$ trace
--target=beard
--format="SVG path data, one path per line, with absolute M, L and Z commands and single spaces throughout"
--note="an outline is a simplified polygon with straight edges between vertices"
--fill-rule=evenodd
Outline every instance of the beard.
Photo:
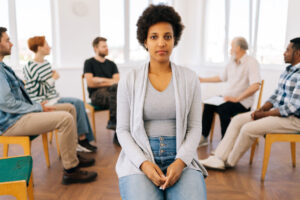
M 106 53 L 100 52 L 99 51 L 98 56 L 103 57 L 103 58 L 107 56 L 107 53 L 105 52 Z
M 3 56 L 7 56 L 11 55 L 11 50 L 3 50 L 5 51 L 0 51 L 0 55 Z

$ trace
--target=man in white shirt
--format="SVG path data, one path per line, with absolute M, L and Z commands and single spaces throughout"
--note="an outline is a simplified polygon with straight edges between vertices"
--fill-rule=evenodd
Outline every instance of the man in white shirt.
M 199 77 L 200 83 L 221 82 L 227 82 L 227 86 L 223 93 L 223 97 L 226 102 L 222 104 L 217 106 L 216 105 L 204 104 L 204 107 L 202 121 L 202 136 L 200 141 L 199 146 L 204 146 L 208 144 L 207 139 L 210 132 L 213 117 L 215 112 L 219 114 L 221 125 L 222 139 L 230 122 L 231 118 L 237 114 L 249 111 L 254 101 L 254 96 L 255 92 L 259 89 L 259 85 L 261 80 L 260 76 L 259 65 L 256 59 L 252 57 L 247 54 L 248 46 L 247 41 L 241 37 L 237 37 L 232 40 L 231 47 L 231 54 L 232 58 L 226 67 L 222 75 L 206 78 Z

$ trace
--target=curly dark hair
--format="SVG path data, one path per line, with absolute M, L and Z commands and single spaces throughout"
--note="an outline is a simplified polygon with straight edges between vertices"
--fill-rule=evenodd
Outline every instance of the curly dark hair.
M 144 11 L 137 21 L 137 38 L 140 44 L 147 50 L 144 45 L 145 40 L 146 41 L 148 33 L 148 29 L 153 25 L 160 22 L 166 22 L 171 24 L 173 29 L 174 35 L 174 45 L 175 47 L 180 39 L 184 26 L 181 21 L 181 17 L 179 15 L 174 9 L 173 7 L 168 6 L 161 4 L 158 5 L 151 5 L 147 8 Z

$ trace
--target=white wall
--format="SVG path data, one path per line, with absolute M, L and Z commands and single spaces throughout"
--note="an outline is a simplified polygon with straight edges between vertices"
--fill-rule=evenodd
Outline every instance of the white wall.
M 92 56 L 93 52 L 91 43 L 94 38 L 99 35 L 99 28 L 100 24 L 99 13 L 99 0 L 87 0 L 83 1 L 73 0 L 56 0 L 56 6 L 58 11 L 55 17 L 57 18 L 58 28 L 55 38 L 57 38 L 57 43 L 54 45 L 58 45 L 59 52 L 58 50 L 57 54 L 59 54 L 58 59 L 57 65 L 60 67 L 67 68 L 78 66 L 83 66 L 84 60 L 87 58 Z

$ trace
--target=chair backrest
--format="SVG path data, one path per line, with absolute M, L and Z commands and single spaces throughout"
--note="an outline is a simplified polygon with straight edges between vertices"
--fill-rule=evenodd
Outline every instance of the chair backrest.
M 264 80 L 262 80 L 260 84 L 260 89 L 258 97 L 257 105 L 257 109 L 260 109 L 261 105 L 262 96 L 264 84 Z
M 85 79 L 84 81 L 85 78 L 83 73 L 81 76 L 82 93 L 83 99 L 84 104 L 86 104 L 86 100 L 85 85 Z

